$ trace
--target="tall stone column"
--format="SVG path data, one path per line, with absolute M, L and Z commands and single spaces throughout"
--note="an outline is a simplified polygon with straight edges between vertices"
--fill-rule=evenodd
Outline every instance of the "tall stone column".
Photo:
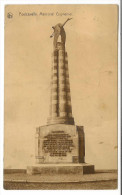
M 51 95 L 50 99 L 51 97 L 50 102 L 50 117 L 53 118 L 58 117 L 58 74 L 57 76 L 58 72 L 58 51 L 55 50 L 52 55 L 52 67 L 51 72 L 52 70 L 51 79 Z
M 65 52 L 65 62 L 66 76 L 66 81 L 67 95 L 67 107 L 68 113 L 67 113 L 69 118 L 72 117 L 72 112 L 71 99 L 70 90 L 69 77 L 68 63 L 68 59 L 67 52 Z
M 59 71 L 59 80 L 58 78 L 59 82 L 59 95 L 58 93 L 59 99 L 59 116 L 62 117 L 67 117 L 67 95 L 66 80 L 66 76 L 65 61 L 65 52 L 63 48 L 61 48 L 61 50 L 60 48 L 58 52 L 59 56 L 59 62 L 58 60 L 59 64 L 58 63 Z
M 72 109 L 71 104 L 70 89 L 69 80 L 68 61 L 67 53 L 65 50 L 65 46 L 62 42 L 58 42 L 57 44 L 57 48 L 55 49 L 54 50 L 52 57 L 52 67 L 51 86 L 51 90 L 50 109 L 50 115 L 47 122 L 49 124 L 74 124 L 74 119 L 72 116 Z
M 72 116 L 72 109 L 70 91 L 69 75 L 68 66 L 68 58 L 67 53 L 65 49 L 65 32 L 63 27 L 66 22 L 63 24 L 59 23 L 54 27 L 54 32 L 52 36 L 54 35 L 54 47 L 52 55 L 51 81 L 51 85 L 50 108 L 50 115 L 47 121 L 48 125 L 42 126 L 37 127 L 36 132 L 36 151 L 35 155 L 36 161 L 36 165 L 27 167 L 27 174 L 36 174 L 38 173 L 43 174 L 48 173 L 53 176 L 53 174 L 78 174 L 82 175 L 86 173 L 94 173 L 94 165 L 90 165 L 85 163 L 85 141 L 84 126 L 76 126 L 74 123 L 74 119 Z M 59 35 L 61 35 L 61 42 L 57 42 Z

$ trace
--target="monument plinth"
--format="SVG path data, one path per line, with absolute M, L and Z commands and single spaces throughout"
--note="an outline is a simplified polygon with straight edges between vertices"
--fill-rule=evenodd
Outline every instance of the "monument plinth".
M 27 174 L 36 174 L 38 173 L 43 174 L 50 174 L 54 173 L 59 174 L 67 174 L 69 173 L 76 174 L 94 173 L 94 166 L 85 163 L 85 138 L 83 126 L 75 126 L 74 119 L 72 115 L 72 111 L 71 100 L 69 79 L 68 62 L 68 57 L 67 53 L 65 49 L 65 45 L 66 35 L 63 27 L 68 20 L 62 25 L 60 23 L 53 27 L 54 31 L 53 35 L 50 37 L 54 36 L 52 60 L 51 77 L 51 89 L 50 108 L 50 112 L 49 117 L 47 120 L 47 125 L 43 126 L 37 127 L 36 132 L 36 156 L 35 154 L 36 161 L 36 165 L 27 167 Z M 57 42 L 60 35 L 61 37 L 61 42 Z

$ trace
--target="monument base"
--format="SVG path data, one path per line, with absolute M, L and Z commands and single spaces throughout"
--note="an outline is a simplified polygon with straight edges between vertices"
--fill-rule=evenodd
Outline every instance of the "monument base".
M 85 163 L 71 164 L 67 163 L 69 164 L 44 164 L 29 166 L 27 168 L 27 174 L 31 175 L 38 174 L 50 175 L 53 174 L 51 175 L 58 174 L 76 174 L 80 175 L 87 174 L 93 174 L 94 172 L 94 165 L 92 165 Z
M 72 174 L 82 175 L 85 174 L 90 174 L 94 173 L 94 165 L 92 165 L 85 163 L 85 136 L 83 126 L 79 126 L 66 124 L 53 124 L 51 125 L 39 126 L 36 130 L 36 156 L 35 154 L 36 163 L 35 165 L 27 167 L 27 174 L 31 174 L 31 175 L 35 174 L 46 175 L 63 174 L 61 175 Z
M 35 156 L 37 165 L 38 164 L 56 164 L 61 163 L 59 164 L 76 163 L 85 163 L 85 137 L 84 133 L 83 126 L 78 126 L 66 124 L 55 124 L 53 125 L 47 125 L 38 127 L 36 131 L 36 137 L 35 135 L 36 141 L 36 154 Z

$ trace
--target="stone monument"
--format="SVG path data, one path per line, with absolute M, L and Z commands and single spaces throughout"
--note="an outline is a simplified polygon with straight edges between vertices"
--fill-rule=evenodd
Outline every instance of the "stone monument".
M 68 174 L 72 173 L 73 174 L 77 174 L 94 173 L 94 165 L 92 165 L 85 163 L 85 139 L 84 130 L 83 126 L 76 126 L 72 115 L 72 111 L 71 100 L 69 79 L 68 62 L 68 58 L 67 53 L 65 48 L 66 34 L 64 28 L 64 26 L 68 20 L 72 18 L 68 18 L 64 24 L 58 24 L 52 27 L 54 30 L 53 34 L 49 37 L 54 37 L 53 46 L 52 60 L 51 79 L 51 86 L 50 109 L 50 114 L 47 120 L 47 125 L 43 126 L 37 127 L 36 132 L 36 154 L 35 156 L 36 160 L 36 164 L 32 166 L 27 166 L 27 173 L 30 174 Z M 59 35 L 61 38 L 61 42 L 58 42 Z

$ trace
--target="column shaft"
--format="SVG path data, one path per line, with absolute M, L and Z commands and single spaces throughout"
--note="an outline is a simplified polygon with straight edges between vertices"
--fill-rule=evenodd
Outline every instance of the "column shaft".
M 66 77 L 65 62 L 65 51 L 63 50 L 59 50 L 59 61 L 58 59 L 59 65 L 58 63 L 59 67 L 59 116 L 63 117 L 67 116 L 67 104 L 66 93 L 67 95 L 66 82 L 65 77 Z
M 50 108 L 50 116 L 48 119 L 48 124 L 61 124 L 59 123 L 68 124 L 74 124 L 74 119 L 72 116 L 72 111 L 71 102 L 70 91 L 69 76 L 68 67 L 68 63 L 67 52 L 65 52 L 65 48 L 63 44 L 64 43 L 58 43 L 58 45 L 57 49 L 55 49 L 52 56 L 52 60 L 51 85 L 51 89 Z
M 56 51 L 54 51 L 52 56 L 53 60 L 52 65 L 52 69 L 51 84 L 51 97 L 50 108 L 51 106 L 50 111 L 50 116 L 53 117 L 57 117 L 58 115 L 58 52 Z

